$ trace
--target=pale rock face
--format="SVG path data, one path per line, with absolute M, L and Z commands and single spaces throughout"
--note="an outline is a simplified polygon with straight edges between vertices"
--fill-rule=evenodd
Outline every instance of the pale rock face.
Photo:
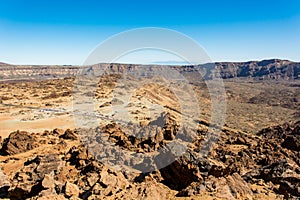
M 43 179 L 42 184 L 43 187 L 47 189 L 54 188 L 55 186 L 55 182 L 53 178 L 53 175 L 50 175 L 46 174 Z
M 7 186 L 10 186 L 10 181 L 9 183 L 8 178 L 0 169 L 0 188 Z
M 239 174 L 235 173 L 231 176 L 228 176 L 226 179 L 230 190 L 234 197 L 238 199 L 243 199 L 252 200 L 253 194 L 251 189 L 248 184 L 248 183 L 245 182 Z
M 65 186 L 65 194 L 69 197 L 74 197 L 72 196 L 77 197 L 79 196 L 79 190 L 78 186 L 72 183 L 68 182 L 67 182 Z
M 37 198 L 37 200 L 51 200 L 49 199 L 54 200 L 66 200 L 66 199 L 63 195 L 52 194 L 43 196 Z

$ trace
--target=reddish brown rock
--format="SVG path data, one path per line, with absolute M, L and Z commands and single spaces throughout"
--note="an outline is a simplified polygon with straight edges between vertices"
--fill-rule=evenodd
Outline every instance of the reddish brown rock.
M 2 150 L 1 150 L 3 154 L 12 155 L 22 153 L 33 149 L 37 147 L 36 140 L 36 138 L 29 133 L 24 131 L 15 131 L 17 132 L 12 132 L 7 139 L 5 139 L 2 146 Z
M 67 139 L 72 140 L 77 140 L 78 138 L 78 136 L 74 133 L 75 132 L 69 129 L 67 129 L 64 133 L 64 134 L 59 136 L 59 138 Z
M 300 195 L 299 152 L 289 146 L 284 144 L 290 136 L 297 136 L 299 131 L 299 122 L 295 124 L 284 124 L 262 130 L 258 136 L 243 133 L 238 131 L 228 130 L 222 132 L 216 144 L 212 147 L 210 154 L 203 156 L 200 151 L 203 138 L 201 134 L 194 141 L 190 141 L 187 151 L 177 158 L 172 152 L 166 149 L 156 156 L 152 164 L 156 171 L 149 173 L 134 173 L 119 171 L 104 165 L 93 156 L 85 146 L 67 135 L 78 135 L 72 131 L 65 131 L 66 136 L 58 138 L 62 134 L 36 134 L 39 140 L 49 141 L 49 137 L 60 142 L 40 144 L 39 149 L 27 151 L 28 157 L 24 158 L 18 152 L 12 157 L 8 155 L 1 157 L 0 164 L 6 172 L 9 183 L 0 180 L 0 186 L 1 198 L 22 199 L 26 198 L 33 199 L 61 199 L 65 198 L 76 199 L 173 199 L 177 196 L 197 199 L 206 194 L 217 199 L 255 199 L 264 195 L 271 195 L 272 199 L 276 198 L 297 199 Z M 169 142 L 164 138 L 165 128 L 144 130 L 145 135 L 158 131 L 149 138 L 131 138 L 126 133 L 126 129 L 122 130 L 114 125 L 107 125 L 103 134 L 114 139 L 117 145 L 130 151 L 135 152 L 138 148 L 143 153 L 148 152 L 152 153 L 155 149 L 155 144 L 157 149 Z M 7 143 L 14 141 L 16 136 L 12 135 L 10 139 L 6 139 Z M 17 145 L 10 149 L 25 148 L 21 145 Z M 164 166 L 165 162 L 173 161 L 170 165 Z M 176 133 L 176 126 L 174 126 L 174 137 Z M 34 136 L 29 134 L 30 137 L 21 137 L 27 139 Z
M 57 128 L 53 130 L 53 134 L 57 136 L 61 135 L 65 132 L 64 131 L 63 129 L 59 129 Z

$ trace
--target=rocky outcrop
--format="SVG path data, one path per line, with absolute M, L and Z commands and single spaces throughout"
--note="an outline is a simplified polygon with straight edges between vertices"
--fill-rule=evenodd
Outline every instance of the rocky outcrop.
M 277 143 L 281 144 L 282 147 L 294 151 L 300 151 L 299 147 L 300 137 L 300 121 L 299 121 L 295 123 L 291 125 L 291 124 L 286 123 L 282 125 L 275 126 L 263 129 L 257 134 L 264 137 L 269 140 L 271 140 Z
M 63 133 L 65 134 L 60 135 L 59 138 L 61 138 L 69 140 L 77 140 L 78 138 L 78 137 L 74 132 L 69 129 L 68 129 Z M 57 132 L 57 128 L 56 131 L 54 132 Z
M 168 166 L 164 166 L 154 158 L 153 163 L 158 167 L 155 171 L 146 173 L 130 172 L 124 169 L 118 170 L 105 165 L 99 160 L 80 142 L 78 133 L 83 130 L 68 130 L 64 131 L 57 129 L 39 134 L 30 134 L 26 132 L 13 132 L 5 141 L 1 153 L 6 156 L 0 157 L 0 177 L 0 184 L 1 198 L 20 199 L 63 199 L 67 198 L 78 199 L 173 199 L 177 197 L 204 198 L 211 196 L 217 199 L 268 199 L 300 198 L 300 168 L 298 143 L 299 139 L 300 122 L 290 124 L 285 124 L 267 128 L 262 130 L 256 135 L 250 135 L 242 132 L 224 128 L 216 144 L 208 155 L 201 154 L 201 148 L 204 132 L 199 130 L 195 140 L 190 141 L 188 150 Z M 133 152 L 140 151 L 144 153 L 154 152 L 155 146 L 139 145 L 146 139 L 140 138 L 139 142 L 133 142 L 129 140 L 125 130 L 113 124 L 98 128 L 117 146 Z M 162 136 L 153 135 L 151 139 L 154 144 L 158 143 L 157 149 L 162 148 L 166 144 L 174 139 L 163 136 L 170 128 L 176 136 L 176 124 L 171 125 L 172 119 L 160 129 Z M 166 154 L 159 154 L 165 159 L 170 159 L 172 152 Z M 23 145 L 16 143 L 17 138 L 21 140 Z
M 4 140 L 2 147 L 2 154 L 9 155 L 17 154 L 25 152 L 32 149 L 36 147 L 37 145 L 35 142 L 36 140 L 34 136 L 33 137 L 30 133 L 23 131 L 18 131 L 11 133 L 8 138 Z

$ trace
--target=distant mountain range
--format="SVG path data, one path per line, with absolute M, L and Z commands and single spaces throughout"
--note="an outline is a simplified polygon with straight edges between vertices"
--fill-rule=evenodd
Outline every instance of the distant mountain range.
M 300 79 L 300 62 L 293 62 L 286 60 L 272 59 L 270 60 L 255 61 L 245 62 L 221 62 L 215 63 L 217 67 L 220 71 L 221 77 L 227 79 L 227 78 L 242 77 L 249 77 L 261 79 L 283 79 L 287 80 L 296 79 Z
M 211 78 L 217 70 L 223 79 L 240 78 L 245 78 L 263 80 L 293 80 L 300 79 L 300 63 L 286 60 L 274 59 L 269 60 L 241 62 L 219 62 L 200 65 L 173 66 L 171 67 L 183 73 L 195 72 L 199 69 L 206 72 L 206 77 Z M 57 65 L 53 66 L 41 65 L 12 65 L 4 63 L 0 63 L 0 79 L 6 79 L 31 78 L 33 79 L 37 77 L 41 78 L 50 78 L 76 76 L 79 70 L 82 66 Z M 89 67 L 88 71 L 92 71 L 95 69 L 106 68 L 114 72 L 124 72 L 129 71 L 141 66 L 137 64 L 124 64 L 112 63 L 110 64 L 97 64 Z M 164 65 L 149 65 L 152 67 L 164 67 Z

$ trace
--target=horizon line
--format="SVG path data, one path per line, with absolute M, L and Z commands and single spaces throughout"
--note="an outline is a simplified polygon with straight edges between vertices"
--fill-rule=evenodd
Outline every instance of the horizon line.
M 153 61 L 148 63 L 128 62 L 115 62 L 109 63 L 105 62 L 101 62 L 90 65 L 74 64 L 17 64 L 5 62 L 0 61 L 0 66 L 3 65 L 22 66 L 40 66 L 38 65 L 45 66 L 79 66 L 77 67 L 84 66 L 90 66 L 100 64 L 125 64 L 130 65 L 128 64 L 137 65 L 159 65 L 180 66 L 199 65 L 201 65 L 213 63 L 238 63 L 257 62 L 274 60 L 287 61 L 295 63 L 300 63 L 300 61 L 296 61 L 288 59 L 278 58 L 266 58 L 264 59 L 256 59 L 241 61 L 240 60 L 236 61 L 222 60 L 224 61 L 215 61 L 203 63 L 196 63 L 181 61 L 171 61 L 173 60 L 167 61 Z

